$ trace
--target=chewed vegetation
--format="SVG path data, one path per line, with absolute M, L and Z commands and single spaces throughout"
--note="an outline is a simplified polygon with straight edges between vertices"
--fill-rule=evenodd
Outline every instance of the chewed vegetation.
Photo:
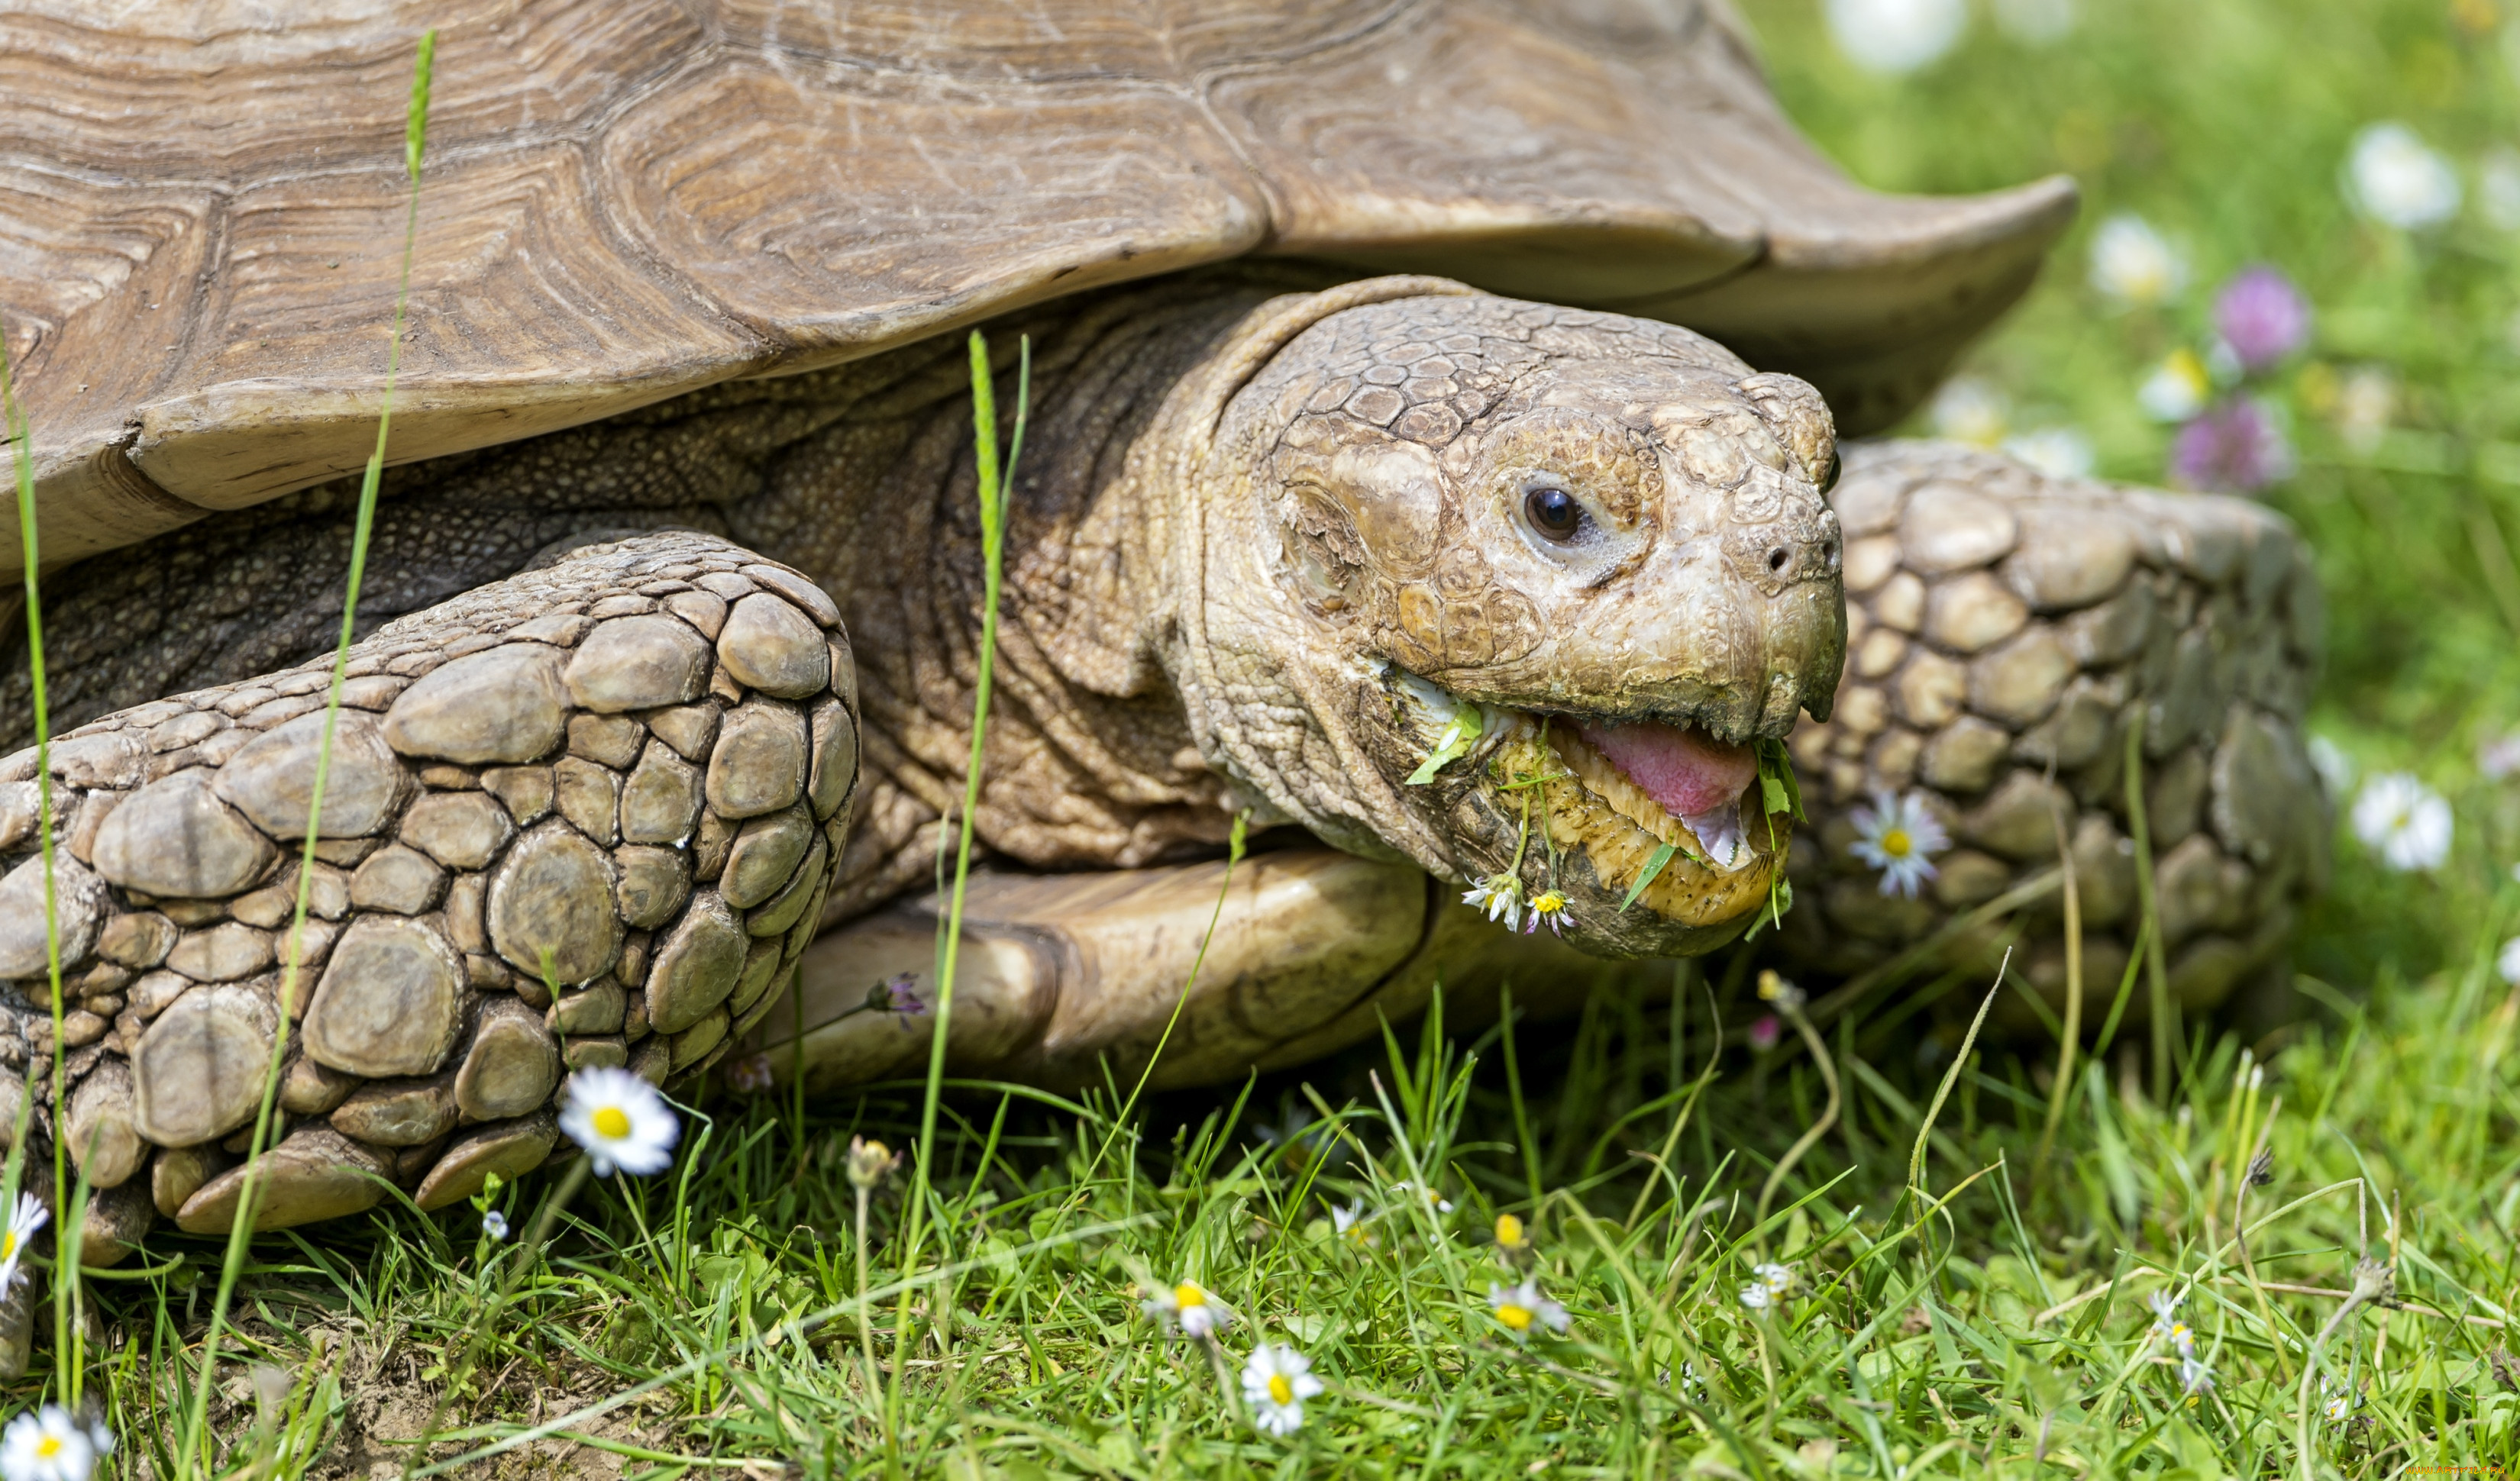
M 7 1391 L 0 1481 L 124 1475 L 1408 1475 L 2325 1477 L 2512 1465 L 2520 1453 L 2520 21 L 2494 0 L 1774 0 L 1744 6 L 1797 120 L 1873 185 L 1952 192 L 2072 170 L 2090 206 L 2028 304 L 1982 346 L 1912 429 L 2004 446 L 2049 467 L 2256 493 L 2308 533 L 2331 596 L 2330 665 L 2314 721 L 2338 816 L 2337 866 L 2297 949 L 2298 1018 L 2259 1037 L 2190 1022 L 2164 1094 L 2130 1035 L 2067 1059 L 2056 1043 L 1981 1038 L 1983 985 L 1955 985 L 1933 1009 L 1874 1000 L 1819 1023 L 1748 947 L 1684 965 L 1548 1025 L 1517 1015 L 1450 1032 L 1439 1009 L 1331 1061 L 1207 1094 L 1112 1083 L 1071 1098 L 940 1077 L 812 1102 L 741 1073 L 677 1106 L 630 1075 L 580 1076 L 562 1118 L 585 1156 L 434 1216 L 398 1202 L 361 1220 L 248 1240 L 153 1234 L 145 1257 L 106 1272 L 64 1269 L 38 1234 L 74 1235 L 85 1192 L 64 1165 L 30 1167 L 23 1096 L 3 1187 L 68 1188 L 61 1232 L 21 1210 L 0 1240 L 0 1296 L 38 1303 L 31 1369 Z M 1865 834 L 1883 871 L 1929 868 L 1935 840 L 1886 813 Z M 1001 523 L 993 386 L 974 343 L 986 528 Z M 869 1007 L 928 1025 L 951 1016 L 949 991 Z M 408 163 L 423 177 L 425 54 Z

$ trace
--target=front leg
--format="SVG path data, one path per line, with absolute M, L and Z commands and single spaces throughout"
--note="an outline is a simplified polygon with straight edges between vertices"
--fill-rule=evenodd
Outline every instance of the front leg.
M 145 704 L 78 728 L 52 746 L 59 936 L 65 972 L 68 1151 L 100 1191 L 145 1181 L 155 1210 L 197 1234 L 226 1230 L 237 1213 L 245 1148 L 277 1035 L 282 1037 L 281 1138 L 268 1158 L 258 1229 L 283 1228 L 373 1207 L 391 1181 L 433 1209 L 542 1163 L 558 1142 L 551 1102 L 565 1068 L 623 1063 L 657 1082 L 706 1069 L 770 1006 L 770 986 L 809 944 L 841 849 L 859 758 L 851 658 L 831 600 L 796 573 L 709 535 L 674 531 L 597 545 L 394 621 L 352 648 L 319 825 L 297 991 L 283 989 L 332 655 L 258 679 Z M 0 1063 L 32 1076 L 40 1106 L 50 1106 L 51 1038 L 34 752 L 0 761 Z

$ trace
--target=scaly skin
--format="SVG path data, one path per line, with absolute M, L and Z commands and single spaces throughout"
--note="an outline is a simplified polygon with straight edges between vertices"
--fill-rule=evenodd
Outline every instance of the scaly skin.
M 563 1065 L 625 1061 L 655 1078 L 702 1071 L 750 1026 L 813 934 L 925 880 L 964 759 L 980 583 L 960 344 L 931 342 L 819 376 L 719 388 L 609 423 L 397 473 L 369 566 L 379 620 L 354 650 L 299 992 L 282 1001 L 282 937 L 348 513 L 340 488 L 202 524 L 57 580 L 48 611 L 71 730 L 57 748 L 74 1151 L 105 1195 L 108 1243 L 162 1213 L 202 1231 L 231 1220 L 241 1170 L 222 1167 L 278 1034 L 288 1071 L 265 1227 L 330 1217 L 374 1202 L 380 1173 L 440 1206 L 554 1144 L 546 1101 Z M 1001 688 L 978 830 L 994 856 L 1040 868 L 1124 868 L 1214 849 L 1238 810 L 1463 883 L 1516 869 L 1523 891 L 1562 890 L 1567 937 L 1605 957 L 1700 951 L 1735 932 L 1765 899 L 1785 838 L 1746 773 L 1716 765 L 1713 800 L 1684 823 L 1569 733 L 1582 722 L 1690 724 L 1730 757 L 1833 693 L 1843 634 L 1835 526 L 1816 484 L 1835 456 L 1817 395 L 1676 327 L 1495 298 L 1435 279 L 1374 279 L 1315 292 L 1241 272 L 1185 278 L 1065 303 L 994 327 L 1001 357 L 1034 333 L 1039 404 L 1012 517 Z M 28 1006 L 42 999 L 31 752 L 0 761 L 0 955 Z M 1476 747 L 1412 785 L 1447 720 L 1474 706 L 1487 718 Z M 50 1021 L 12 1011 L 0 1058 L 49 1058 Z M 1626 915 L 1618 904 L 1661 842 L 1731 866 L 1676 858 Z

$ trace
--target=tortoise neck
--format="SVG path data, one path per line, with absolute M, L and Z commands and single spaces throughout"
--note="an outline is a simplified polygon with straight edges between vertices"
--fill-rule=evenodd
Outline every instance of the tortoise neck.
M 1012 495 L 978 836 L 997 855 L 1035 868 L 1137 867 L 1220 846 L 1232 822 L 1223 785 L 1203 764 L 1163 660 L 1170 539 L 1190 491 L 1177 473 L 1170 410 L 1252 308 L 1288 285 L 1259 274 L 1188 275 L 1063 301 L 983 326 L 997 367 L 1001 426 L 1011 421 L 1019 339 L 1032 339 L 1031 415 Z M 859 382 L 885 384 L 772 473 L 760 495 L 734 513 L 739 537 L 814 574 L 839 603 L 858 661 L 872 785 L 858 813 L 859 840 L 834 895 L 835 913 L 861 909 L 930 880 L 943 821 L 961 806 L 984 601 L 967 355 L 958 334 L 847 369 Z

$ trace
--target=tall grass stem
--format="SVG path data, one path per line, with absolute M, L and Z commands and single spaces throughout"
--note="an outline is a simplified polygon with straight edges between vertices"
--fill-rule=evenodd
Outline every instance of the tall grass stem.
M 180 1464 L 186 1468 L 209 1459 L 202 1450 L 209 1399 L 216 1377 L 219 1345 L 260 1209 L 265 1171 L 263 1152 L 269 1144 L 290 1021 L 296 1004 L 322 812 L 382 470 L 386 453 L 416 249 L 424 148 L 437 34 L 433 28 L 420 38 L 406 118 L 406 209 L 400 276 L 387 348 L 387 364 L 375 448 L 367 464 L 357 507 L 338 635 L 328 691 L 289 934 L 283 943 L 284 961 L 270 1052 L 207 1330 L 204 1336 L 183 1436 Z

